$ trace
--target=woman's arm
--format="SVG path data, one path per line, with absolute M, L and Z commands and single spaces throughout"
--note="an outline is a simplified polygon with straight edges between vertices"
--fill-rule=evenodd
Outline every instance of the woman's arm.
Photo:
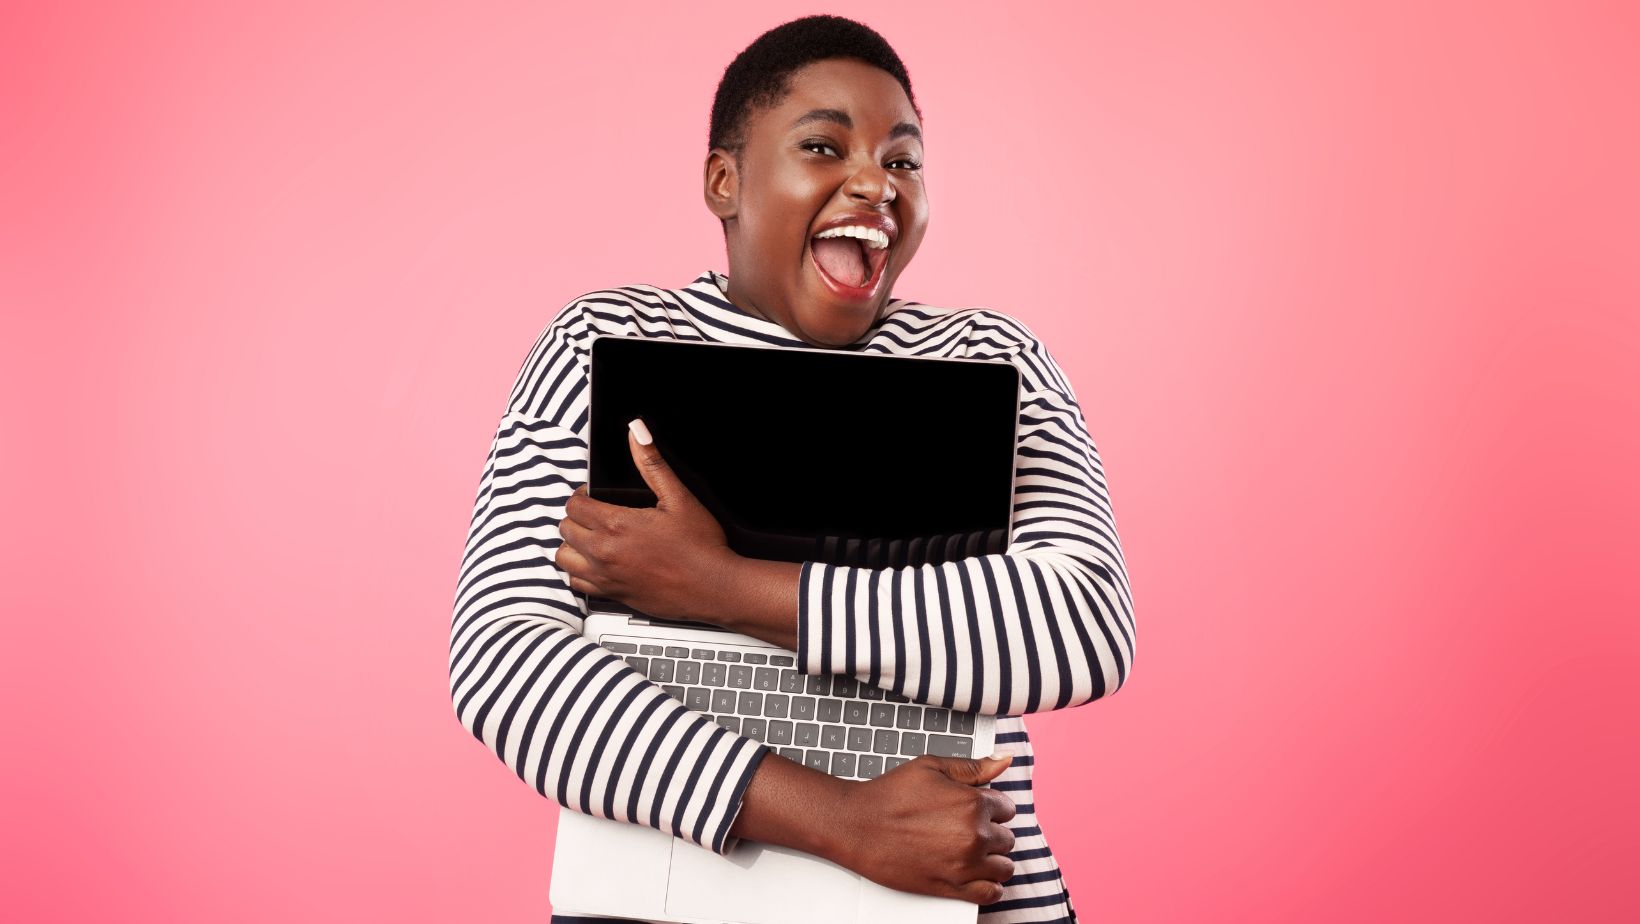
M 618 657 L 580 635 L 585 605 L 550 558 L 558 546 L 566 499 L 586 475 L 587 446 L 577 431 L 520 409 L 573 408 L 585 374 L 578 371 L 576 313 L 567 310 L 551 325 L 524 364 L 506 414 L 497 427 L 479 487 L 454 602 L 449 657 L 451 699 L 461 723 L 536 791 L 574 811 L 648 825 L 721 853 L 733 846 L 729 830 L 743 795 L 767 749 L 726 729 L 673 699 Z
M 890 888 L 986 904 L 998 901 L 1015 868 L 1010 855 L 1017 837 L 1004 823 L 1013 819 L 1018 809 L 1010 796 L 984 786 L 1010 765 L 1008 756 L 975 760 L 922 756 L 867 782 L 841 780 L 772 754 L 758 769 L 733 828 L 735 835 L 762 842 L 786 846 L 831 860 Z
M 989 714 L 1018 714 L 1076 706 L 1114 692 L 1127 679 L 1134 651 L 1133 609 L 1125 567 L 1100 461 L 1074 398 L 1051 390 L 1023 396 L 1011 543 L 1006 552 L 929 565 L 883 570 L 808 562 L 799 575 L 797 628 L 799 664 L 810 673 L 847 673 L 920 702 Z
M 920 702 L 989 714 L 1019 714 L 1075 706 L 1114 692 L 1128 678 L 1135 638 L 1131 595 L 1101 462 L 1077 402 L 1057 364 L 1035 338 L 1010 319 L 987 313 L 985 320 L 997 326 L 985 337 L 1011 337 L 1017 346 L 1005 356 L 1020 367 L 1026 389 L 1021 401 L 1011 544 L 1004 552 L 934 565 L 877 569 L 808 562 L 802 565 L 737 559 L 721 587 L 734 598 L 715 605 L 727 627 L 794 649 L 806 673 L 847 673 Z

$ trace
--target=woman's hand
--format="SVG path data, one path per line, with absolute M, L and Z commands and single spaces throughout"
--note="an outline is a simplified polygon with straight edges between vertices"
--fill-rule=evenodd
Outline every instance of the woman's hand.
M 960 899 L 984 906 L 1001 899 L 1002 883 L 1013 876 L 1014 865 L 1009 856 L 1016 838 L 1003 824 L 1016 815 L 1015 803 L 1005 794 L 982 786 L 1007 768 L 1012 756 L 978 760 L 932 757 L 925 754 L 874 779 L 850 787 L 840 827 L 851 834 L 834 861 L 881 884 L 902 891 Z
M 647 614 L 662 618 L 715 622 L 722 609 L 720 593 L 739 558 L 728 546 L 723 530 L 711 514 L 681 482 L 653 444 L 639 440 L 650 436 L 641 420 L 633 420 L 627 440 L 639 473 L 658 499 L 655 508 L 628 508 L 591 499 L 584 484 L 569 498 L 559 530 L 563 541 L 553 561 L 568 574 L 572 590 L 608 597 Z

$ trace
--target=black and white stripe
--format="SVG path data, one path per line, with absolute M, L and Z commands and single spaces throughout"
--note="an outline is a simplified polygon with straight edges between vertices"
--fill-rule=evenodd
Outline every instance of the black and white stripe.
M 615 656 L 579 635 L 586 604 L 552 562 L 566 499 L 587 477 L 587 368 L 590 339 L 601 334 L 794 347 L 808 346 L 775 323 L 747 315 L 725 298 L 726 277 L 709 270 L 683 289 L 631 286 L 592 292 L 572 302 L 545 328 L 520 369 L 481 479 L 454 603 L 449 661 L 453 704 L 462 723 L 537 791 L 572 810 L 650 825 L 722 854 L 745 787 L 769 750 L 684 707 Z M 1036 817 L 1031 785 L 1034 755 L 1020 714 L 1080 705 L 1118 690 L 1131 668 L 1135 641 L 1131 596 L 1100 459 L 1069 383 L 1048 352 L 1021 323 L 989 309 L 948 310 L 894 298 L 883 316 L 852 348 L 866 352 L 1005 360 L 1021 369 L 1023 385 L 1012 536 L 1006 552 L 917 567 L 873 569 L 808 562 L 802 569 L 798 655 L 808 672 L 847 673 L 920 702 L 999 715 L 998 747 L 1013 750 L 1016 760 L 992 785 L 1015 799 L 1016 871 L 999 903 L 980 909 L 985 924 L 1074 920 L 1071 902 Z

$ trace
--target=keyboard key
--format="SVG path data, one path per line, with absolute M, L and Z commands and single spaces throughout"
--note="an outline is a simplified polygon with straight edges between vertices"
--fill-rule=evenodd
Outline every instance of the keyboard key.
M 756 668 L 753 688 L 760 691 L 773 691 L 779 689 L 779 673 L 776 669 L 765 667 Z
M 824 772 L 828 772 L 830 756 L 828 752 L 820 750 L 809 750 L 805 752 L 804 761 L 805 766 Z
M 740 653 L 729 651 L 719 651 L 717 654 L 717 660 L 723 662 L 738 662 L 742 659 Z
M 848 745 L 849 750 L 870 752 L 872 743 L 872 736 L 871 729 L 864 727 L 855 727 L 848 730 Z
M 833 678 L 833 687 L 832 691 L 834 695 L 846 697 L 853 697 L 857 695 L 858 683 L 853 677 L 838 675 Z
M 870 705 L 870 724 L 877 727 L 892 727 L 895 723 L 895 706 L 885 703 L 875 703 Z
M 812 748 L 819 746 L 819 726 L 812 723 L 797 723 L 795 730 L 793 744 L 806 748 Z
M 764 694 L 764 715 L 773 718 L 787 718 L 790 697 L 779 693 Z
M 936 734 L 929 736 L 928 752 L 937 756 L 956 757 L 966 758 L 971 756 L 972 739 Z
M 846 732 L 844 726 L 832 725 L 826 725 L 821 727 L 821 746 L 829 749 L 840 750 L 846 746 Z
M 948 719 L 950 714 L 949 710 L 933 707 L 929 707 L 924 712 L 923 730 L 927 731 L 942 732 L 947 730 Z
M 688 648 L 676 646 L 666 646 L 664 654 L 670 658 L 685 658 L 689 656 Z
M 818 701 L 817 718 L 823 722 L 842 722 L 842 703 L 836 699 L 826 698 Z
M 743 655 L 743 662 L 749 664 L 767 664 L 767 655 L 760 653 L 747 653 Z
M 858 763 L 859 776 L 864 779 L 874 779 L 883 772 L 883 757 L 872 754 L 860 756 Z
M 792 656 L 784 655 L 775 655 L 770 657 L 769 662 L 772 665 L 782 667 L 791 667 L 795 665 L 795 660 Z
M 908 758 L 900 757 L 886 757 L 884 764 L 884 774 L 907 762 Z
M 863 701 L 854 700 L 843 703 L 843 721 L 849 724 L 865 724 L 869 717 L 869 704 Z
M 736 711 L 743 716 L 762 716 L 762 694 L 754 692 L 743 692 L 739 694 Z
M 776 745 L 788 745 L 793 743 L 793 723 L 783 720 L 774 719 L 769 721 L 768 734 L 768 743 Z
M 729 665 L 729 687 L 741 689 L 749 689 L 752 684 L 753 668 L 742 665 Z
M 921 725 L 921 708 L 916 706 L 902 705 L 896 708 L 896 727 L 902 729 L 917 730 Z
M 800 720 L 813 720 L 815 716 L 816 701 L 813 697 L 803 696 L 792 697 L 791 708 L 791 717 Z
M 741 734 L 750 739 L 761 742 L 765 740 L 766 734 L 766 720 L 759 717 L 749 717 L 742 718 Z
M 804 689 L 804 676 L 795 670 L 781 670 L 780 675 L 780 691 L 788 693 L 802 693 Z
M 708 649 L 691 649 L 690 657 L 700 661 L 711 661 L 714 657 L 714 652 Z
M 954 735 L 972 735 L 975 728 L 975 714 L 952 712 L 949 731 Z
M 844 777 L 851 777 L 855 775 L 856 765 L 856 755 L 845 752 L 837 752 L 832 755 L 830 772 L 833 776 Z
M 635 644 L 612 641 L 602 642 L 604 647 L 613 652 L 627 654 L 634 654 L 638 651 Z
M 647 677 L 648 673 L 648 659 L 641 657 L 633 657 L 629 656 L 624 659 L 628 664 L 642 674 Z
M 859 695 L 862 699 L 875 701 L 879 701 L 885 699 L 885 692 L 882 688 L 866 683 L 861 683 L 859 687 Z
M 740 718 L 732 715 L 727 715 L 723 716 L 716 716 L 715 721 L 728 730 L 738 734 L 740 731 Z
M 661 658 L 653 658 L 650 663 L 649 679 L 657 683 L 670 683 L 673 679 L 675 662 Z
M 699 684 L 700 680 L 701 664 L 694 661 L 677 661 L 676 677 L 678 683 L 689 685 Z
M 903 732 L 901 738 L 899 753 L 904 756 L 911 757 L 922 755 L 927 752 L 926 735 L 916 732 Z
M 806 677 L 806 692 L 811 695 L 822 696 L 830 695 L 831 678 L 825 675 L 811 676 Z
M 703 665 L 701 682 L 706 685 L 717 687 L 723 686 L 726 682 L 727 666 L 720 663 L 710 662 Z
M 804 761 L 804 753 L 800 748 L 783 747 L 778 750 L 780 756 L 800 764 Z
M 662 655 L 664 651 L 663 647 L 659 645 L 645 644 L 639 646 L 639 653 L 643 655 L 650 656 Z
M 687 690 L 685 704 L 691 709 L 704 712 L 710 710 L 712 691 L 704 687 L 692 687 Z
M 875 730 L 871 750 L 882 755 L 895 755 L 899 749 L 899 741 L 900 733 L 892 730 L 884 729 Z
M 685 692 L 683 687 L 675 685 L 665 685 L 662 687 L 664 692 L 678 700 L 683 701 L 685 696 Z
M 736 695 L 733 691 L 720 689 L 711 691 L 711 712 L 725 714 L 733 714 L 735 710 Z
M 909 698 L 897 693 L 891 691 L 888 692 L 886 697 L 888 701 L 896 703 L 906 703 L 910 702 Z

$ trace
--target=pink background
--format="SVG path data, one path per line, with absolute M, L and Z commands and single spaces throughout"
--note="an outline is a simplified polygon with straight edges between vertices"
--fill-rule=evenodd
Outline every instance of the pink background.
M 995 306 L 1032 326 L 1069 372 L 1108 470 L 1142 638 L 1132 683 L 1110 701 L 1037 718 L 1040 811 L 1086 921 L 1636 920 L 1640 841 L 1636 554 L 1640 329 L 1640 17 L 1630 3 L 1147 3 L 1013 7 L 836 3 L 881 31 L 906 59 L 926 120 L 931 231 L 895 294 L 945 306 Z M 612 283 L 685 284 L 704 268 L 728 269 L 699 185 L 710 99 L 723 66 L 762 30 L 815 9 L 803 3 L 623 6 L 323 3 L 6 5 L 0 19 L 0 360 L 4 757 L 2 916 L 17 920 L 545 920 L 555 811 L 458 726 L 446 691 L 447 626 L 462 542 L 491 430 L 524 352 L 566 300 Z

